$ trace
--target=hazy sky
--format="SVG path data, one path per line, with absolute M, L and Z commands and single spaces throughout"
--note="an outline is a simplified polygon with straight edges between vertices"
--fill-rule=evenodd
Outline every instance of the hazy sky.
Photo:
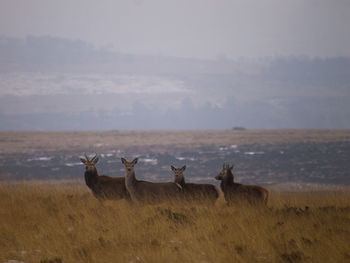
M 149 54 L 157 54 L 187 57 L 215 58 L 225 56 L 233 58 L 243 56 L 254 57 L 284 55 L 302 55 L 326 57 L 333 56 L 350 56 L 350 0 L 190 0 L 121 0 L 98 1 L 94 0 L 0 0 L 0 36 L 24 37 L 28 35 L 47 35 L 79 39 L 90 42 L 97 46 L 105 46 L 121 52 Z

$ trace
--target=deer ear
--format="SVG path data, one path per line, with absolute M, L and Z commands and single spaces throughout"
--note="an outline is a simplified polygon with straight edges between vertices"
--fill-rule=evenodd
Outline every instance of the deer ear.
M 136 158 L 132 161 L 133 165 L 134 165 L 138 162 L 138 158 Z
M 96 156 L 93 161 L 94 164 L 96 164 L 99 160 L 98 156 L 97 158 Z
M 121 158 L 121 161 L 125 166 L 126 160 L 125 158 Z
M 86 160 L 82 158 L 80 158 L 81 162 L 85 164 L 86 164 L 87 160 Z
M 234 166 L 235 165 L 233 165 L 228 168 L 231 170 L 232 170 Z
M 181 168 L 183 172 L 184 170 L 185 172 L 186 166 L 186 165 L 185 165 Z
M 172 165 L 171 164 L 171 169 L 174 171 L 177 169 Z

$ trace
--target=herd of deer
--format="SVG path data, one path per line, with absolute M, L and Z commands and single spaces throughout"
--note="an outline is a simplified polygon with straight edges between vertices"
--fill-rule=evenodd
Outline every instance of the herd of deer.
M 205 200 L 214 205 L 221 193 L 217 186 L 210 184 L 202 184 L 186 183 L 183 173 L 187 166 L 178 169 L 173 166 L 171 168 L 175 176 L 174 182 L 166 182 L 158 183 L 139 180 L 135 177 L 135 171 L 134 167 L 139 159 L 137 158 L 130 162 L 123 158 L 121 160 L 125 167 L 126 171 L 126 176 L 116 178 L 103 175 L 100 176 L 95 166 L 99 159 L 96 154 L 91 160 L 85 154 L 85 158 L 80 158 L 81 162 L 85 164 L 86 168 L 85 173 L 85 181 L 87 185 L 92 191 L 95 196 L 100 199 L 125 199 L 131 202 L 138 203 L 155 203 L 177 199 L 188 201 L 201 201 Z M 267 204 L 268 196 L 268 191 L 264 188 L 259 186 L 245 185 L 234 183 L 233 166 L 227 165 L 223 165 L 222 171 L 214 178 L 221 181 L 220 187 L 229 206 L 241 201 L 245 201 L 251 204 Z

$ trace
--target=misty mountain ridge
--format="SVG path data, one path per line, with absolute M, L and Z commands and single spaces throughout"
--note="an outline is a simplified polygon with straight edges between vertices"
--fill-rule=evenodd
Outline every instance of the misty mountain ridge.
M 250 128 L 350 128 L 350 108 L 347 103 L 350 99 L 350 57 L 324 58 L 312 58 L 301 56 L 249 59 L 244 58 L 233 60 L 221 56 L 216 60 L 123 54 L 103 48 L 98 49 L 82 41 L 51 37 L 31 37 L 23 39 L 0 37 L 0 130 L 52 130 L 91 129 L 95 130 L 114 129 L 223 129 L 239 126 Z
M 250 58 L 243 57 L 236 59 L 230 59 L 223 55 L 218 55 L 217 60 L 172 57 L 159 55 L 145 55 L 125 54 L 113 51 L 108 48 L 97 48 L 92 45 L 81 40 L 74 40 L 49 36 L 29 36 L 24 39 L 18 38 L 0 37 L 0 61 L 1 71 L 48 71 L 57 70 L 71 72 L 87 72 L 91 70 L 96 73 L 141 74 L 174 74 L 184 72 L 208 74 L 259 73 L 268 78 L 275 77 L 284 81 L 287 76 L 291 77 L 303 75 L 304 82 L 307 75 L 310 80 L 321 72 L 327 76 L 336 73 L 337 78 L 349 80 L 350 57 L 311 58 L 304 55 L 284 57 L 280 56 L 274 57 Z

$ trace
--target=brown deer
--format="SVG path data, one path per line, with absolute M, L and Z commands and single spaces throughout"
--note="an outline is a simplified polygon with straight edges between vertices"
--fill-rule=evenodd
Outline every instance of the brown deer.
M 181 186 L 183 190 L 183 194 L 186 201 L 207 201 L 212 204 L 216 204 L 215 203 L 219 196 L 220 190 L 215 186 L 211 184 L 203 184 L 185 183 L 185 179 L 183 173 L 186 169 L 186 165 L 185 165 L 181 168 L 176 168 L 172 165 L 171 168 L 174 173 L 174 182 L 180 185 L 182 185 Z
M 138 180 L 135 176 L 134 166 L 137 164 L 138 158 L 134 159 L 131 163 L 125 160 L 127 159 L 121 158 L 122 163 L 124 164 L 126 169 L 125 186 L 129 193 L 132 200 L 137 203 L 158 203 L 164 201 L 176 200 L 176 199 L 181 197 L 182 193 L 182 189 L 180 185 L 171 182 L 161 183 L 155 183 L 146 181 Z
M 125 186 L 125 178 L 123 177 L 116 178 L 103 175 L 99 175 L 96 167 L 95 166 L 99 159 L 96 154 L 91 160 L 85 155 L 86 159 L 80 158 L 81 162 L 85 164 L 85 168 L 86 168 L 84 176 L 85 176 L 85 181 L 87 185 L 92 191 L 95 197 L 99 199 L 111 199 L 116 200 L 125 198 L 126 200 L 131 201 L 130 196 Z
M 228 205 L 232 205 L 239 202 L 243 201 L 247 202 L 251 204 L 267 204 L 268 197 L 269 193 L 265 188 L 259 186 L 251 185 L 245 185 L 234 183 L 234 178 L 232 170 L 233 170 L 233 165 L 231 166 L 227 165 L 223 165 L 221 172 L 214 178 L 221 181 L 220 187 L 224 194 L 225 199 Z

